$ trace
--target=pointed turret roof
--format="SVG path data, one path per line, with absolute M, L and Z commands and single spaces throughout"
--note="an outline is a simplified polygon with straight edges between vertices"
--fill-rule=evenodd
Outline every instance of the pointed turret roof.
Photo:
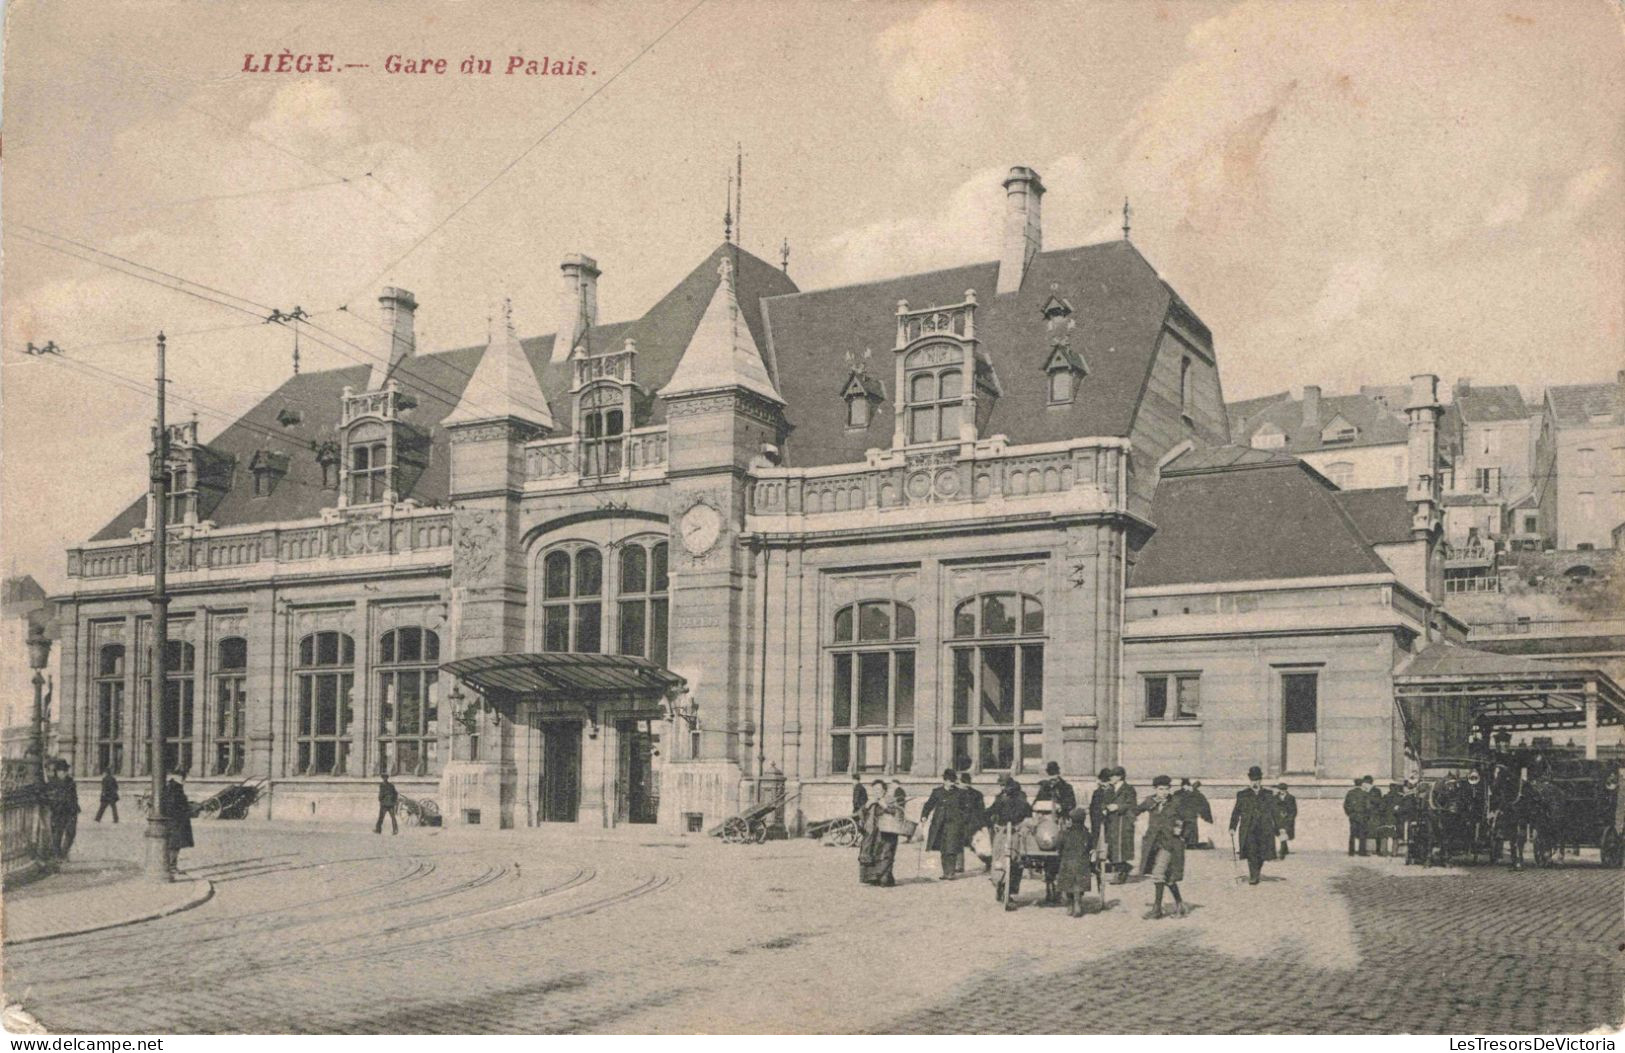
M 718 265 L 719 283 L 670 380 L 660 392 L 661 397 L 729 388 L 744 388 L 782 405 L 784 400 L 768 375 L 761 352 L 740 309 L 734 286 L 733 262 L 725 255 Z
M 512 418 L 551 430 L 557 427 L 533 368 L 518 339 L 513 321 L 511 300 L 504 299 L 501 310 L 501 324 L 491 339 L 457 405 L 443 422 L 449 425 L 504 418 Z

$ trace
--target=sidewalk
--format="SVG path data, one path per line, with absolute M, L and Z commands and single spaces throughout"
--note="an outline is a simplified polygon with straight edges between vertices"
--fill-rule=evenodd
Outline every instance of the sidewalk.
M 111 859 L 72 860 L 56 872 L 6 894 L 3 903 L 3 941 L 6 947 L 133 924 L 188 909 L 209 900 L 214 890 L 211 881 L 187 877 L 184 871 L 168 884 L 147 880 L 136 863 Z

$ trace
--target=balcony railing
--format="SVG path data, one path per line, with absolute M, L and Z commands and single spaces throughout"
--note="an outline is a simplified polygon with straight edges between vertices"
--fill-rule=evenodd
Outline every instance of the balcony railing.
M 553 485 L 597 485 L 628 480 L 663 471 L 667 463 L 667 429 L 662 426 L 636 429 L 617 436 L 589 439 L 573 436 L 530 443 L 526 449 L 526 481 Z
M 278 565 L 376 555 L 398 555 L 437 550 L 451 549 L 451 514 L 448 510 L 394 515 L 344 514 L 319 524 L 215 533 L 178 528 L 167 547 L 167 571 L 174 573 L 255 568 L 265 564 Z M 68 550 L 68 575 L 80 579 L 105 579 L 152 574 L 151 542 L 131 542 Z

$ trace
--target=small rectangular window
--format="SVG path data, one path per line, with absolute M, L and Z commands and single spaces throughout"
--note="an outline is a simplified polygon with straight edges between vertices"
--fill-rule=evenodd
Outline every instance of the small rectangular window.
M 1168 686 L 1167 678 L 1163 676 L 1146 677 L 1144 681 L 1145 695 L 1145 720 L 1161 720 L 1167 718 Z

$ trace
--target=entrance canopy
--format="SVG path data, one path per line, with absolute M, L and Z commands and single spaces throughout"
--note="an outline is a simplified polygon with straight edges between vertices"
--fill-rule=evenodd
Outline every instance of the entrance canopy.
M 442 669 L 473 687 L 498 708 L 510 712 L 518 702 L 579 704 L 596 726 L 599 706 L 616 703 L 660 703 L 682 689 L 687 682 L 675 673 L 637 656 L 575 653 L 512 653 L 459 659 L 442 665 Z
M 1625 724 L 1625 692 L 1603 669 L 1563 665 L 1486 652 L 1438 640 L 1407 660 L 1393 675 L 1395 698 L 1405 724 L 1407 741 L 1425 756 L 1460 753 L 1475 732 L 1585 728 L 1588 756 L 1595 754 L 1595 731 L 1598 726 Z

